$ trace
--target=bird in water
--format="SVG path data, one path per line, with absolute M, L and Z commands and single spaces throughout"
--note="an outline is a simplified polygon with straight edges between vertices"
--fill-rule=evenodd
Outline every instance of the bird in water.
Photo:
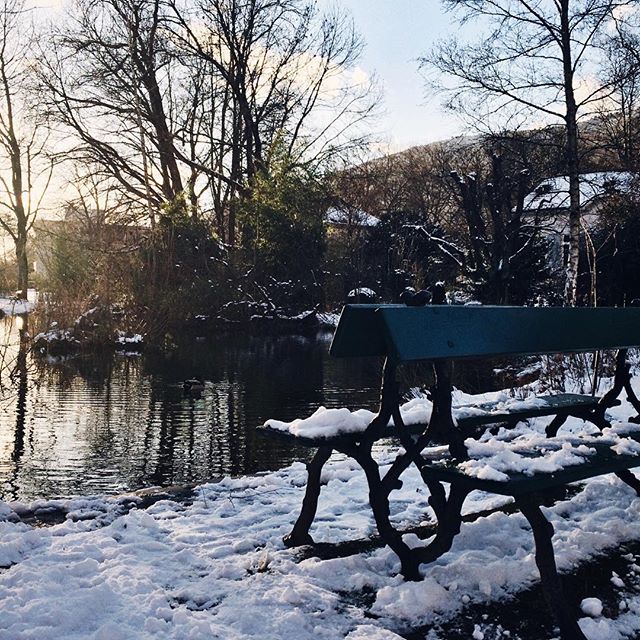
M 203 379 L 197 376 L 190 379 L 185 380 L 182 386 L 184 395 L 196 395 L 201 394 L 205 387 Z

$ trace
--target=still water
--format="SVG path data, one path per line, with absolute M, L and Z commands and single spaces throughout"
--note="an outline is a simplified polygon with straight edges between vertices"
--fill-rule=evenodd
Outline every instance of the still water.
M 296 449 L 258 434 L 255 428 L 271 417 L 286 420 L 311 414 L 319 405 L 375 408 L 378 400 L 379 363 L 375 361 L 345 361 L 329 357 L 330 332 L 313 336 L 255 336 L 226 334 L 186 340 L 169 354 L 83 356 L 59 361 L 43 362 L 20 350 L 15 318 L 0 320 L 0 335 L 5 334 L 1 365 L 2 397 L 0 404 L 0 499 L 7 501 L 123 492 L 148 487 L 203 482 L 224 475 L 235 475 L 275 469 L 309 456 L 308 448 Z M 206 387 L 199 397 L 184 396 L 182 381 L 196 376 L 204 378 Z

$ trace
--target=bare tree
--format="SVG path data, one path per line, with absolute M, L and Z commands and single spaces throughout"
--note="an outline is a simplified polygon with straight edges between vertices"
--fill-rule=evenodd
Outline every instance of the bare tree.
M 369 138 L 359 126 L 372 114 L 377 94 L 368 78 L 360 79 L 354 69 L 362 45 L 351 20 L 339 10 L 320 15 L 315 3 L 305 0 L 197 0 L 194 6 L 188 7 L 176 0 L 168 0 L 172 9 L 173 32 L 181 47 L 194 58 L 207 64 L 212 83 L 224 90 L 211 93 L 210 100 L 217 99 L 222 106 L 216 127 L 220 147 L 227 152 L 219 157 L 215 172 L 220 173 L 222 163 L 234 184 L 250 190 L 256 172 L 269 170 L 272 151 L 280 155 L 285 147 L 291 169 L 303 162 L 324 166 L 338 155 L 362 145 Z M 234 244 L 235 220 L 231 205 L 229 224 L 229 243 Z M 201 171 L 210 172 L 211 162 L 199 165 Z M 226 193 L 227 201 L 233 203 L 234 193 Z
M 598 50 L 598 39 L 608 25 L 623 16 L 622 8 L 634 4 L 628 0 L 442 0 L 447 9 L 460 10 L 463 24 L 476 19 L 490 27 L 483 38 L 472 44 L 464 44 L 455 37 L 440 44 L 423 61 L 424 65 L 430 65 L 452 79 L 450 107 L 462 110 L 476 120 L 494 121 L 501 116 L 507 128 L 515 128 L 533 116 L 543 121 L 561 119 L 566 133 L 565 148 L 566 170 L 569 178 L 570 211 L 569 215 L 570 243 L 566 277 L 565 298 L 567 304 L 575 305 L 579 254 L 580 222 L 580 204 L 578 130 L 578 115 L 602 100 L 610 91 L 610 85 L 593 85 L 589 64 Z
M 48 136 L 33 105 L 33 98 L 30 87 L 33 29 L 23 0 L 3 0 L 0 4 L 0 227 L 11 236 L 15 245 L 18 275 L 18 295 L 26 300 L 28 283 L 28 265 L 27 246 L 28 234 L 35 220 L 52 175 L 53 165 L 46 155 L 45 150 Z
M 164 205 L 175 202 L 185 194 L 185 180 L 191 196 L 190 201 L 195 209 L 196 175 L 190 172 L 197 130 L 192 102 L 199 100 L 202 83 L 201 75 L 191 76 L 180 62 L 171 40 L 167 35 L 163 5 L 159 0 L 78 0 L 68 22 L 55 32 L 50 48 L 41 52 L 42 68 L 40 78 L 51 118 L 72 134 L 69 145 L 60 152 L 82 163 L 92 163 L 112 185 L 115 181 L 132 202 L 146 202 L 148 215 L 152 224 Z
M 625 170 L 637 170 L 638 166 L 637 156 L 640 149 L 640 40 L 635 29 L 631 29 L 628 25 L 616 25 L 617 29 L 606 36 L 603 46 L 605 53 L 601 74 L 602 82 L 611 85 L 611 91 L 607 98 L 599 107 L 592 130 L 596 147 L 604 150 L 613 156 L 613 162 Z
M 473 281 L 486 283 L 486 301 L 497 304 L 509 304 L 514 266 L 522 252 L 536 239 L 536 231 L 523 221 L 523 204 L 529 180 L 528 172 L 524 170 L 514 177 L 505 175 L 501 156 L 494 155 L 492 159 L 492 175 L 483 192 L 474 173 L 464 177 L 454 171 L 451 175 L 459 190 L 459 204 L 468 228 L 469 247 L 463 265 Z
M 73 134 L 65 153 L 80 162 L 99 167 L 105 178 L 117 182 L 132 202 L 146 202 L 151 222 L 166 205 L 184 202 L 191 216 L 212 214 L 219 237 L 235 245 L 237 202 L 249 195 L 256 171 L 268 171 L 272 152 L 286 147 L 292 165 L 311 162 L 324 166 L 340 152 L 359 146 L 367 137 L 360 126 L 377 101 L 370 82 L 357 74 L 354 65 L 362 45 L 351 23 L 341 11 L 321 16 L 310 0 L 199 0 L 193 3 L 174 0 L 77 0 L 68 23 L 57 29 L 50 50 L 43 52 L 42 88 L 49 101 L 49 116 Z

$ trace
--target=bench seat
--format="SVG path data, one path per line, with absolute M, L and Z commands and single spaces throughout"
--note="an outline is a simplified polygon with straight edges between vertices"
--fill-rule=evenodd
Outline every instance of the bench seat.
M 430 479 L 450 483 L 454 482 L 470 490 L 479 490 L 514 497 L 551 490 L 576 482 L 606 474 L 624 471 L 640 466 L 640 456 L 627 453 L 617 453 L 611 449 L 611 443 L 600 442 L 590 439 L 582 443 L 596 452 L 584 457 L 584 461 L 555 471 L 535 473 L 531 475 L 520 472 L 503 471 L 507 477 L 504 481 L 478 477 L 465 472 L 455 461 L 443 454 L 442 448 L 422 451 L 425 462 L 421 469 Z M 640 444 L 640 432 L 624 435 Z M 526 455 L 532 458 L 546 455 L 540 452 L 531 452 Z M 553 439 L 548 442 L 553 445 Z
M 505 422 L 515 422 L 531 418 L 562 414 L 579 409 L 588 410 L 596 408 L 601 398 L 589 395 L 564 393 L 555 395 L 539 396 L 534 397 L 532 402 L 523 401 L 521 409 L 516 406 L 504 411 L 496 410 L 496 404 L 490 402 L 471 405 L 461 405 L 453 408 L 455 419 L 461 428 L 480 426 Z M 485 412 L 461 416 L 460 412 L 468 407 Z M 615 404 L 621 405 L 618 399 Z
M 474 435 L 478 428 L 490 425 L 508 424 L 512 425 L 530 418 L 560 415 L 595 409 L 600 401 L 599 397 L 589 395 L 564 393 L 555 395 L 537 396 L 521 401 L 514 401 L 512 405 L 505 407 L 503 402 L 488 402 L 455 406 L 452 411 L 457 424 L 465 436 Z M 345 434 L 328 437 L 306 437 L 270 427 L 265 424 L 262 428 L 263 433 L 308 447 L 329 446 L 339 449 L 343 446 L 361 441 L 363 432 Z M 406 424 L 407 431 L 412 435 L 420 435 L 428 425 L 423 423 Z M 389 424 L 381 433 L 379 438 L 398 438 L 397 428 L 393 424 Z M 614 404 L 619 405 L 620 401 L 616 400 Z

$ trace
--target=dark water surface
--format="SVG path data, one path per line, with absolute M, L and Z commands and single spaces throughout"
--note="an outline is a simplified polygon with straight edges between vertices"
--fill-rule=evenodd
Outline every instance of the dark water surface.
M 5 319 L 0 329 L 6 333 L 2 362 L 2 401 L 0 405 L 0 500 L 22 500 L 102 493 L 112 494 L 152 486 L 202 482 L 227 474 L 235 475 L 279 468 L 309 455 L 307 448 L 297 450 L 256 433 L 256 427 L 271 417 L 286 420 L 308 415 L 321 405 L 375 408 L 378 399 L 379 363 L 375 361 L 345 361 L 328 357 L 331 333 L 311 337 L 227 335 L 187 340 L 169 355 L 90 355 L 44 364 L 19 351 L 15 319 Z M 207 383 L 200 397 L 183 396 L 182 381 L 200 375 Z

